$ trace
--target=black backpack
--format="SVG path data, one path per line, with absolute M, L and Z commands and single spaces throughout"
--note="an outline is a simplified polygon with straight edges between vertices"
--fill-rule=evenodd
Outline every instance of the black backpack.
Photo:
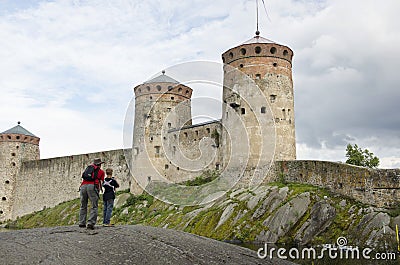
M 89 165 L 82 174 L 82 179 L 88 181 L 95 181 L 97 178 L 99 169 L 98 167 L 95 169 L 94 165 Z

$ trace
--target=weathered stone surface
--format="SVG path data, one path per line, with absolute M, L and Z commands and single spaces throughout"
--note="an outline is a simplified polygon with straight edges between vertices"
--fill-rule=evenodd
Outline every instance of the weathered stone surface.
M 256 252 L 251 250 L 214 240 L 182 232 L 165 229 L 141 226 L 117 226 L 113 228 L 96 227 L 95 230 L 89 230 L 75 226 L 61 227 L 24 230 L 0 233 L 0 239 L 2 246 L 0 257 L 1 263 L 6 265 L 17 264 L 97 264 L 174 264 L 178 265 L 183 264 L 272 264 L 282 265 L 294 263 L 278 260 L 259 259 Z
M 267 229 L 260 233 L 256 238 L 257 241 L 268 242 L 274 243 L 282 236 L 286 234 L 289 230 L 304 214 L 307 210 L 310 203 L 310 192 L 306 192 L 299 195 L 288 202 L 277 210 L 274 215 L 267 218 L 263 223 L 264 227 L 265 225 Z
M 242 188 L 238 189 L 234 191 L 230 194 L 230 198 L 232 199 L 238 195 L 246 191 L 246 190 L 245 188 Z
M 132 195 L 128 193 L 124 193 L 122 194 L 121 194 L 117 196 L 116 197 L 115 201 L 114 202 L 114 208 L 118 208 L 124 205 L 129 197 Z
M 237 205 L 237 203 L 233 203 L 235 204 L 229 204 L 225 209 L 222 214 L 218 223 L 215 229 L 216 229 L 221 225 L 226 222 L 233 213 L 235 208 Z
M 262 198 L 264 198 L 269 191 L 269 189 L 265 186 L 264 185 L 265 189 L 264 190 L 258 189 L 256 191 L 256 195 L 251 197 L 247 202 L 247 208 L 250 208 L 248 209 L 253 210 L 257 205 Z
M 254 213 L 252 217 L 253 219 L 257 219 L 264 215 L 267 211 L 271 212 L 276 209 L 276 207 L 286 199 L 288 191 L 288 187 L 284 187 L 280 189 L 273 189 L 268 195 L 265 199 L 262 204 Z
M 314 204 L 311 210 L 310 219 L 306 222 L 305 222 L 296 235 L 296 239 L 304 245 L 309 243 L 312 239 L 328 227 L 332 222 L 336 214 L 336 209 L 324 201 L 321 201 Z

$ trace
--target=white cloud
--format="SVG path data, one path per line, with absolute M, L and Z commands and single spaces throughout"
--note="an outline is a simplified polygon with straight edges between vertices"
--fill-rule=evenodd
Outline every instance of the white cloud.
M 42 158 L 122 148 L 122 129 L 126 108 L 133 95 L 132 88 L 161 70 L 175 64 L 193 60 L 206 60 L 219 61 L 222 52 L 249 39 L 255 32 L 255 1 L 201 0 L 182 1 L 84 0 L 34 1 L 30 5 L 2 4 L 4 12 L 0 12 L 0 70 L 2 74 L 0 81 L 0 131 L 8 129 L 21 119 L 24 127 L 41 137 Z M 266 0 L 270 22 L 260 7 L 260 28 L 263 36 L 291 47 L 295 51 L 294 68 L 296 119 L 299 159 L 339 160 L 343 155 L 349 134 L 361 145 L 370 137 L 387 139 L 392 148 L 387 148 L 385 142 L 375 141 L 370 148 L 378 154 L 385 165 L 399 165 L 398 154 L 400 122 L 398 99 L 400 94 L 397 88 L 400 78 L 397 72 L 397 63 L 400 59 L 400 35 L 397 26 L 400 2 L 393 0 L 377 2 L 373 0 L 330 0 L 322 1 Z M 84 132 L 95 126 L 99 127 L 95 135 Z

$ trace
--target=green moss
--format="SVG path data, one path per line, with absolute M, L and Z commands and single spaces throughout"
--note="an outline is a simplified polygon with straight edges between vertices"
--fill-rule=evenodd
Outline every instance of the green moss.
M 192 180 L 188 180 L 180 184 L 182 184 L 188 186 L 200 186 L 207 183 L 211 182 L 216 179 L 220 176 L 219 172 L 215 170 L 205 170 L 201 175 Z

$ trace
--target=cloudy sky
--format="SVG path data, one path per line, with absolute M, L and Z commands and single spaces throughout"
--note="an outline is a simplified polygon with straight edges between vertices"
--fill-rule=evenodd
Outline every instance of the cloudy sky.
M 0 131 L 5 131 L 21 121 L 22 126 L 41 138 L 41 158 L 47 158 L 123 148 L 123 128 L 128 105 L 133 95 L 133 87 L 147 80 L 162 70 L 176 64 L 197 60 L 219 61 L 223 52 L 251 38 L 255 31 L 255 0 L 162 0 L 141 1 L 137 0 L 0 0 Z M 345 161 L 345 148 L 348 143 L 356 143 L 363 148 L 367 148 L 381 159 L 381 167 L 400 167 L 400 35 L 399 20 L 400 0 L 265 0 L 268 16 L 260 5 L 260 30 L 262 36 L 290 47 L 295 53 L 293 64 L 297 146 L 297 159 L 310 159 Z

